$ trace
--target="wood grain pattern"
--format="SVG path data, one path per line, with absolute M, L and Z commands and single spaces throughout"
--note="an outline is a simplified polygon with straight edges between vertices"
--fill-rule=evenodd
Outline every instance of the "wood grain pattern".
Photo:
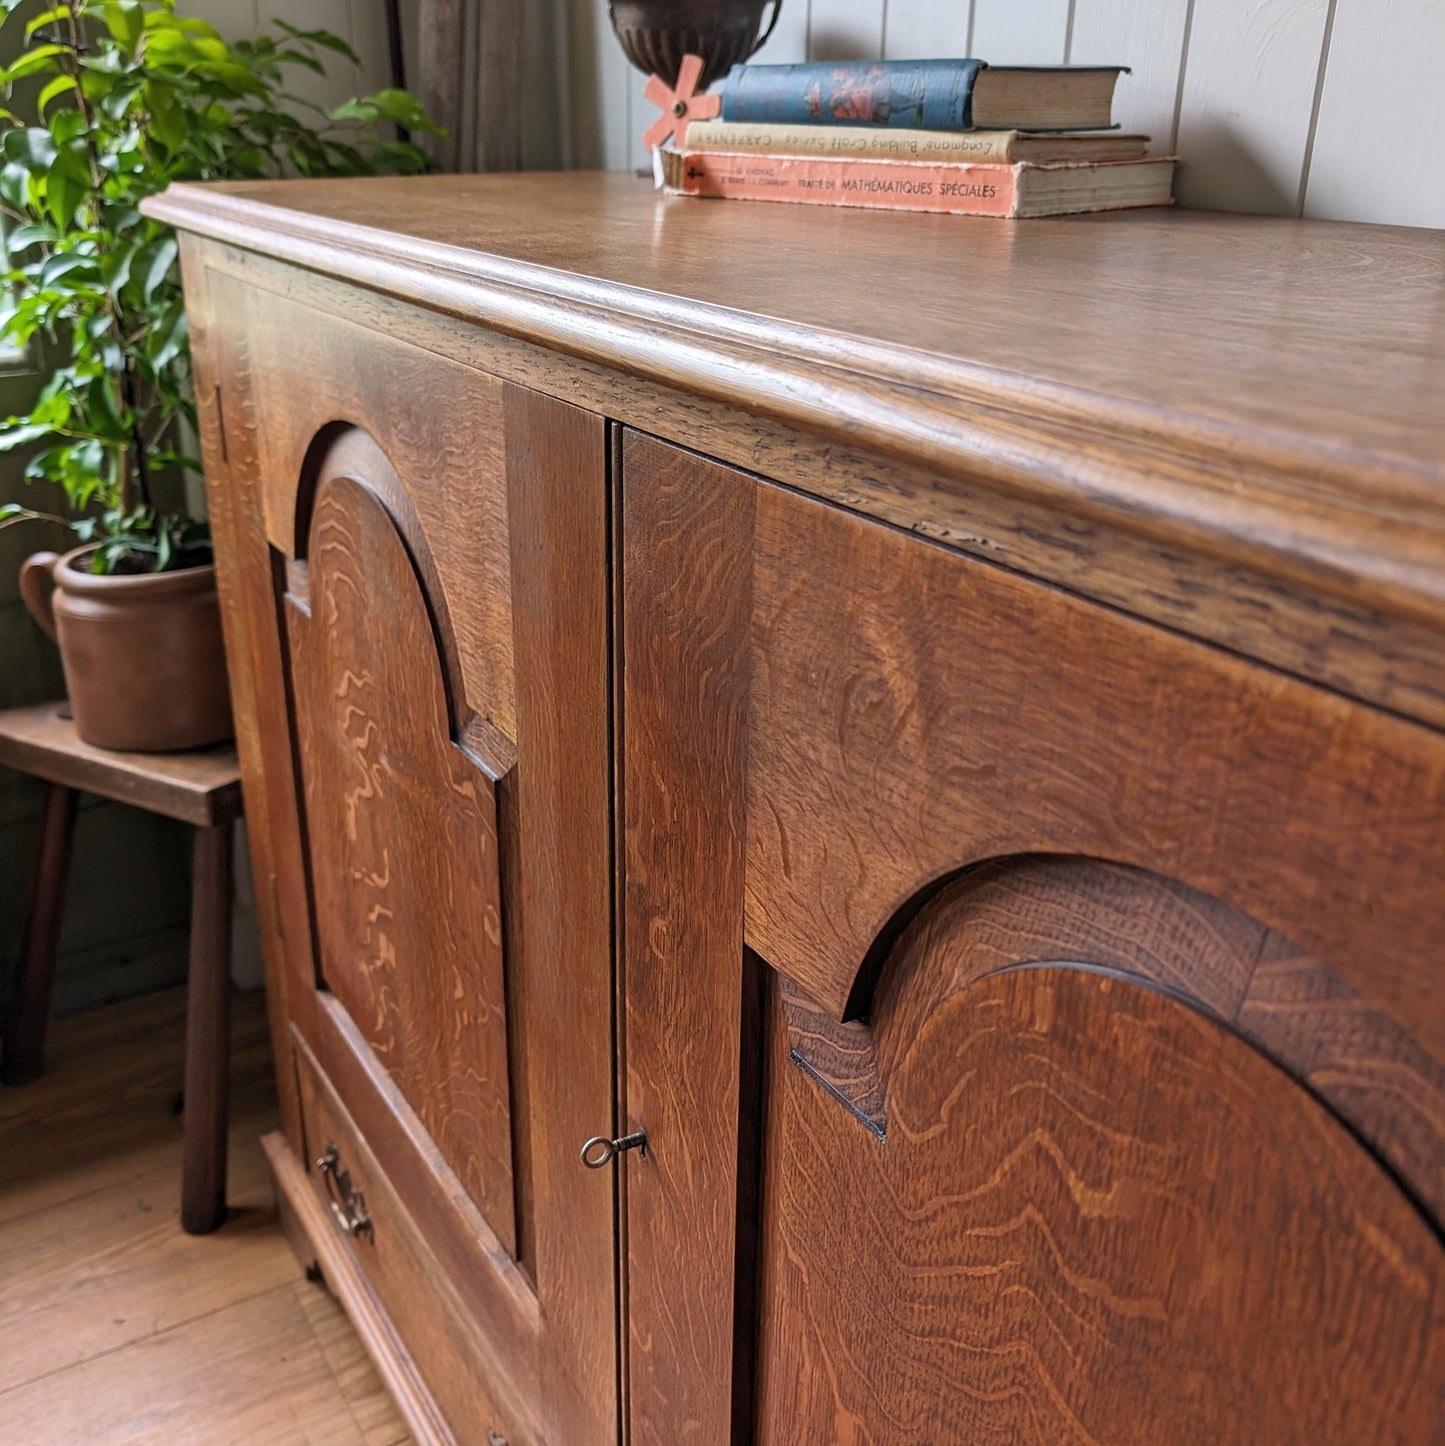
M 51 1042 L 61 1065 L 26 1091 L 0 1092 L 0 1334 L 5 1337 L 0 1412 L 7 1438 L 63 1446 L 85 1443 L 315 1439 L 321 1429 L 346 1446 L 403 1446 L 410 1438 L 347 1322 L 320 1287 L 297 1279 L 275 1219 L 257 1136 L 276 1122 L 264 1002 L 259 992 L 239 993 L 232 1034 L 236 1108 L 232 1131 L 236 1227 L 202 1241 L 182 1235 L 178 1222 L 182 1127 L 173 1103 L 182 1078 L 185 998 L 178 989 L 58 1019 Z
M 516 737 L 506 502 L 499 383 L 482 372 L 317 311 L 306 314 L 251 289 L 234 299 L 243 309 L 248 344 L 265 363 L 250 372 L 268 539 L 285 558 L 302 557 L 318 467 L 338 423 L 380 439 L 389 465 L 375 480 L 420 569 L 441 644 L 457 673 L 452 703 L 460 719 L 473 712 L 510 740 Z M 430 399 L 427 407 L 413 405 L 417 395 Z
M 1190 1384 L 1151 1396 L 1148 1439 L 1173 1439 L 1204 1418 L 1233 1440 L 1267 1391 L 1266 1438 L 1306 1441 L 1383 1415 L 1401 1439 L 1428 1439 L 1442 1417 L 1417 1347 L 1438 1324 L 1437 1208 L 1442 1024 L 1429 979 L 1439 894 L 1441 745 L 1437 735 L 1026 583 L 1028 625 L 1008 635 L 1010 576 L 644 437 L 622 443 L 628 1100 L 647 1099 L 651 1159 L 628 1170 L 632 1423 L 643 1439 L 730 1440 L 728 1409 L 671 1362 L 722 1381 L 721 1300 L 744 1330 L 752 1292 L 730 1277 L 750 1227 L 726 1148 L 740 1089 L 729 1062 L 744 1012 L 725 947 L 737 885 L 737 769 L 745 792 L 745 941 L 775 970 L 774 1042 L 764 1093 L 758 1440 L 1130 1439 L 1132 1402 L 1155 1367 Z M 1054 961 L 1107 969 L 1107 986 L 1145 1004 L 1060 1006 L 1030 997 L 1022 1012 L 1073 1058 L 1081 1094 L 985 1064 L 973 1006 L 1017 963 Z M 1038 1131 L 1071 1132 L 1087 1100 L 1108 1105 L 1094 1145 L 1125 1176 L 1135 1168 L 1123 1138 L 1148 1125 L 1154 1183 L 1113 1190 L 1061 1144 L 1050 1156 Z M 1053 1217 L 1059 1174 L 1099 1201 L 1100 1238 L 1077 1245 Z M 1271 1316 L 1238 1286 L 1255 1267 L 1290 1315 L 1271 1348 L 1249 1331 Z M 1403 1355 L 1339 1343 L 1383 1324 L 1399 1291 Z M 1302 1255 L 1278 1245 L 1281 1202 L 1299 1202 Z M 1002 1175 L 963 1176 L 997 1127 Z M 646 1275 L 674 1258 L 686 1219 L 688 1260 L 661 1290 Z M 1320 1295 L 1315 1280 L 1326 1256 L 1343 1261 L 1340 1294 Z M 1252 1218 L 1255 1157 L 1280 1162 Z M 691 876 L 669 855 L 707 826 Z M 912 879 L 876 911 L 867 900 L 894 871 Z M 942 1114 L 911 1111 L 894 1089 L 904 1078 Z M 993 1211 L 955 1237 L 941 1223 L 976 1207 Z M 1052 1282 L 1061 1255 L 1087 1306 Z M 1278 1389 L 1259 1386 L 1265 1359 L 1292 1376 Z M 743 1233 L 729 1240 L 723 1221 L 730 1186 Z M 1030 1041 L 1016 1058 L 1039 1063 L 1055 1046 Z M 991 859 L 932 893 L 971 856 Z M 1172 1293 L 1175 1265 L 1202 1284 Z
M 192 858 L 192 909 L 187 987 L 186 1060 L 184 1103 L 186 1145 L 183 1168 L 181 1215 L 184 1230 L 201 1235 L 218 1228 L 227 1218 L 228 1130 L 230 1102 L 231 964 L 234 828 L 229 824 L 196 830 Z
M 53 782 L 46 789 L 19 953 L 20 964 L 12 997 L 7 1002 L 0 1055 L 0 1082 L 13 1086 L 31 1082 L 43 1069 L 45 1044 L 74 835 L 77 795 L 72 788 Z
M 862 1020 L 839 1022 L 785 977 L 778 978 L 778 1000 L 786 1032 L 789 1062 L 797 1065 L 855 1115 L 862 1124 L 881 1139 L 887 1136 L 886 1093 L 878 1064 L 874 1030 Z
M 545 1440 L 530 1412 L 523 1383 L 509 1376 L 501 1360 L 430 1253 L 423 1235 L 387 1180 L 347 1111 L 317 1069 L 313 1058 L 298 1039 L 297 1063 L 306 1121 L 305 1156 L 299 1159 L 277 1138 L 266 1141 L 266 1153 L 280 1192 L 289 1198 L 326 1278 L 379 1365 L 413 1431 L 424 1441 L 482 1443 L 488 1428 L 526 1446 Z M 314 1163 L 333 1144 L 354 1188 L 361 1191 L 372 1227 L 365 1236 L 349 1238 L 338 1228 L 327 1186 Z
M 307 732 L 353 681 L 308 690 L 309 646 L 356 654 L 426 727 L 402 729 L 418 793 L 460 809 L 452 763 L 469 749 L 502 778 L 479 885 L 467 845 L 416 848 L 405 897 L 495 896 L 516 1233 L 506 1239 L 475 1206 L 425 1110 L 368 1043 L 364 1009 L 322 987 L 309 954 L 289 950 L 285 1010 L 304 1077 L 306 1138 L 276 1152 L 294 1177 L 323 1133 L 344 1145 L 388 1229 L 340 1247 L 374 1349 L 413 1362 L 451 1432 L 479 1431 L 470 1390 L 507 1403 L 535 1439 L 929 1441 L 1248 1435 L 1307 1440 L 1371 1430 L 1427 1440 L 1438 1426 L 1444 1022 L 1432 988 L 1445 865 L 1445 746 L 1438 731 L 1355 700 L 1442 722 L 1445 434 L 1428 394 L 1445 355 L 1432 239 L 1193 217 L 909 231 L 907 294 L 866 218 L 661 204 L 615 179 L 519 180 L 176 192 L 162 205 L 211 233 L 202 328 L 227 297 L 224 408 L 270 545 L 242 625 L 273 629 L 280 598 L 298 645 L 294 696 L 270 658 L 252 672 L 295 713 L 302 773 L 316 766 Z M 324 637 L 337 600 L 316 541 L 336 494 L 380 529 L 347 585 L 389 602 Z M 272 815 L 320 860 L 344 832 L 279 797 Z M 576 1165 L 582 1135 L 647 1130 L 609 1174 Z M 815 267 L 819 246 L 871 292 L 862 316 Z M 396 467 L 330 453 L 364 426 Z
M 299 1144 L 301 1125 L 294 1073 L 288 1069 L 290 1012 L 315 974 L 293 752 L 285 662 L 271 551 L 267 543 L 258 429 L 252 387 L 251 349 L 245 335 L 224 321 L 241 315 L 242 294 L 234 284 L 211 276 L 196 241 L 182 237 L 181 256 L 198 398 L 210 400 L 197 408 L 209 511 L 217 558 L 217 579 L 247 817 L 255 902 L 266 966 L 267 994 L 281 1116 L 288 1138 Z
M 311 616 L 294 611 L 290 625 L 321 972 L 508 1249 L 515 1245 L 513 1182 L 495 772 L 452 742 L 446 680 L 436 651 L 425 594 L 391 515 L 366 483 L 335 474 L 323 459 L 308 545 Z M 367 470 L 374 477 L 385 464 L 378 456 Z
M 1240 1030 L 1289 1068 L 1358 1131 L 1396 1173 L 1437 1224 L 1445 1227 L 1445 1063 L 1420 1046 L 1414 1021 L 1401 1022 L 1366 1001 L 1334 972 L 1279 936 L 1267 940 L 1237 1019 Z
M 1441 550 L 1440 478 L 1445 441 L 1431 382 L 1445 355 L 1438 282 L 1441 244 L 1432 234 L 1194 215 L 1056 221 L 1009 229 L 953 217 L 871 217 L 841 210 L 800 217 L 791 207 L 668 205 L 625 177 L 575 177 L 561 199 L 545 178 L 491 178 L 454 183 L 329 183 L 306 190 L 177 190 L 156 204 L 175 222 L 535 341 L 557 352 L 809 432 L 846 430 L 852 447 L 931 472 L 930 492 L 896 499 L 891 519 L 960 540 L 989 539 L 994 521 L 955 506 L 969 492 L 1043 510 L 1054 544 L 1045 563 L 1022 528 L 1018 565 L 1083 586 L 1115 566 L 1094 530 L 1156 549 L 1153 584 L 1129 603 L 1148 612 L 1154 592 L 1175 600 L 1170 622 L 1230 643 L 1279 651 L 1252 612 L 1295 594 L 1354 610 L 1341 638 L 1295 610 L 1302 646 L 1288 648 L 1288 665 L 1313 670 L 1340 646 L 1372 676 L 1386 672 L 1349 639 L 1359 627 L 1380 635 L 1410 619 L 1439 638 Z M 1190 596 L 1197 579 L 1172 583 L 1166 559 L 1200 557 L 1255 577 L 1256 599 L 1243 606 L 1222 588 Z M 822 279 L 812 260 L 820 250 L 834 256 L 876 304 L 861 312 Z M 834 488 L 855 506 L 871 507 L 876 460 Z M 887 263 L 878 225 L 911 255 L 906 277 Z M 1415 691 L 1439 693 L 1435 666 L 1416 673 Z M 621 418 L 651 427 L 655 399 Z M 725 276 L 707 261 L 722 248 L 733 260 Z M 1351 667 L 1338 666 L 1329 680 L 1350 689 Z M 961 285 L 956 248 L 967 245 L 970 263 Z M 673 434 L 694 441 L 682 408 Z M 1366 351 L 1378 360 L 1362 373 L 1353 358 Z
M 1441 1162 L 1445 1157 L 1445 1068 L 1416 1042 L 1414 1020 L 1405 1025 L 1367 1003 L 1336 972 L 1269 928 L 1212 897 L 1156 874 L 1090 859 L 1034 856 L 995 860 L 971 869 L 930 895 L 888 956 L 878 994 L 867 1005 L 874 1021 L 888 1011 L 888 982 L 902 959 L 928 957 L 940 990 L 957 990 L 1017 962 L 1074 961 L 1146 980 L 1228 1023 L 1332 1109 L 1393 1172 L 1435 1221 L 1445 1221 Z M 874 1061 L 881 1107 L 891 1056 L 879 1050 L 874 1026 L 857 1024 L 858 1046 Z M 789 1025 L 799 1009 L 822 1014 L 792 983 L 782 983 L 779 992 Z M 920 1007 L 902 1035 L 922 1025 L 928 1009 Z
M 1422 1010 L 1433 991 L 1436 923 L 1445 873 L 1445 752 L 1438 735 L 1024 582 L 778 488 L 757 489 L 752 579 L 755 657 L 750 708 L 748 942 L 841 1019 L 848 1011 L 856 976 L 877 937 L 923 886 L 972 861 L 1022 852 L 1073 853 L 1125 862 L 1168 874 L 1271 925 L 1335 969 L 1367 1000 L 1411 1025 L 1424 1048 L 1445 1056 L 1445 1019 Z
M 466 939 L 464 987 L 477 989 L 476 941 L 505 954 L 496 1001 L 509 1017 L 490 1072 L 509 1092 L 511 1127 L 496 1146 L 513 1168 L 505 1205 L 476 1201 L 475 1156 L 452 1150 L 421 1092 L 401 1088 L 337 995 L 318 989 L 301 841 L 309 838 L 310 865 L 346 843 L 316 809 L 276 800 L 280 849 L 295 849 L 298 921 L 285 914 L 286 1017 L 312 1052 L 426 1247 L 417 1269 L 396 1276 L 386 1309 L 398 1320 L 425 1321 L 437 1279 L 450 1282 L 464 1329 L 493 1352 L 488 1378 L 506 1382 L 521 1419 L 549 1438 L 591 1440 L 616 1423 L 615 1285 L 609 1250 L 616 1219 L 611 1181 L 580 1170 L 575 1153 L 593 1115 L 610 1127 L 612 925 L 607 710 L 607 484 L 602 422 L 525 392 L 505 403 L 499 383 L 468 366 L 327 315 L 323 304 L 306 313 L 315 348 L 301 358 L 295 306 L 216 276 L 231 312 L 225 364 L 230 472 L 242 472 L 249 525 L 270 528 L 266 576 L 247 581 L 260 633 L 276 628 L 278 604 L 298 650 L 296 677 L 272 657 L 252 659 L 255 680 L 297 718 L 299 753 L 264 761 L 261 785 L 285 790 L 294 774 L 329 769 L 307 736 L 315 720 L 305 668 L 311 642 L 321 642 L 329 596 L 313 531 L 331 486 L 368 484 L 386 511 L 394 570 L 407 587 L 383 589 L 387 608 L 353 615 L 376 664 L 366 676 L 396 682 L 398 710 L 430 711 L 429 743 L 387 741 L 390 764 L 412 763 L 408 807 L 431 795 L 465 811 L 452 784 L 479 787 L 478 759 L 500 785 L 486 854 L 438 830 L 413 830 L 414 852 L 387 907 L 406 909 L 415 888 L 448 900 L 426 915 L 428 928 Z M 479 1041 L 453 1032 L 453 1001 L 446 990 L 445 1029 L 423 1018 L 417 1043 L 461 1052 L 445 1074 L 457 1089 L 479 1068 Z M 346 872 L 323 865 L 315 933 L 324 977 L 341 979 L 355 951 L 327 925 L 321 898 Z M 416 1354 L 429 1382 L 449 1372 L 466 1381 L 429 1325 Z M 501 903 L 495 939 L 471 917 L 489 889 Z M 575 1020 L 597 1015 L 605 1026 L 578 1046 Z M 446 677 L 440 703 L 422 664 Z M 365 590 L 375 583 L 369 565 L 354 578 Z M 437 412 L 415 407 L 414 394 L 437 402 Z M 392 609 L 392 593 L 421 603 Z M 512 566 L 513 538 L 526 555 Z M 397 844 L 392 824 L 376 836 Z
M 646 1128 L 651 1143 L 646 1161 L 627 1155 L 630 1439 L 638 1446 L 727 1440 L 733 1409 L 734 1300 L 743 979 L 742 905 L 746 732 L 741 703 L 746 685 L 747 545 L 750 523 L 747 495 L 725 470 L 629 434 L 623 444 L 622 631 L 625 878 L 623 985 L 626 1003 L 626 1130 Z
M 503 405 L 517 679 L 519 764 L 518 813 L 524 847 L 519 866 L 521 937 L 510 980 L 526 1047 L 519 1062 L 529 1109 L 531 1269 L 545 1319 L 536 1366 L 537 1412 L 551 1441 L 609 1441 L 618 1431 L 616 1288 L 613 1251 L 617 1214 L 611 1173 L 582 1170 L 576 1155 L 585 1138 L 613 1128 L 613 874 L 611 817 L 609 491 L 604 420 L 536 392 L 508 386 Z
M 106 797 L 197 826 L 226 825 L 241 814 L 241 787 L 235 749 L 230 745 L 172 754 L 139 754 L 96 748 L 80 740 L 60 703 L 49 703 L 0 712 L 0 764 L 70 788 Z
M 1442 1267 L 1434 1234 L 1332 1118 L 1238 1039 L 1171 999 L 1108 977 L 1056 969 L 1020 969 L 990 976 L 932 1009 L 901 1050 L 890 1085 L 889 1142 L 872 1141 L 798 1070 L 780 1072 L 770 1113 L 759 1441 L 891 1442 L 1184 1440 L 1205 1432 L 1218 1440 L 1434 1439 L 1442 1424 Z M 903 989 L 924 986 L 925 955 Z
M 420 347 L 468 356 L 533 389 L 554 389 L 573 401 L 655 433 L 677 437 L 707 454 L 766 475 L 784 476 L 800 488 L 1014 570 L 1051 579 L 1081 593 L 1409 715 L 1445 726 L 1445 640 L 1437 624 L 1392 616 L 1262 575 L 1237 557 L 1204 557 L 998 491 L 985 481 L 884 457 L 832 436 L 813 435 L 750 413 L 742 426 L 739 413 L 719 401 L 659 386 L 446 317 L 236 251 L 214 248 L 212 263 L 292 304 L 348 313 L 372 328 Z

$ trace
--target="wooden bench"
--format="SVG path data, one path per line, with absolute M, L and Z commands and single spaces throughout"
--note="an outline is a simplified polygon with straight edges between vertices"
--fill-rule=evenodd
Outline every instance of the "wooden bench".
M 0 712 L 0 764 L 45 780 L 48 785 L 16 989 L 4 1028 L 0 1080 L 9 1085 L 23 1084 L 40 1074 L 79 791 L 88 792 L 182 821 L 195 827 L 184 1104 L 183 1228 L 196 1235 L 214 1230 L 225 1218 L 229 1035 L 230 943 L 234 822 L 243 814 L 239 772 L 233 745 L 173 754 L 142 754 L 100 750 L 80 740 L 62 702 Z

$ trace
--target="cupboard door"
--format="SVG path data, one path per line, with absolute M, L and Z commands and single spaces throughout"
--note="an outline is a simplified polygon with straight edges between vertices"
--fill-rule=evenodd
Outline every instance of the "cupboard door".
M 1445 745 L 1425 730 L 636 434 L 625 435 L 621 466 L 624 1127 L 648 1131 L 648 1156 L 625 1158 L 632 1441 L 946 1446 L 978 1441 L 1438 1439 L 1445 1426 L 1445 1280 L 1438 1231 L 1445 1212 L 1445 1014 L 1432 981 L 1445 909 Z
M 580 1142 L 613 1129 L 608 490 L 603 420 L 307 306 L 306 278 L 288 273 L 282 297 L 210 272 L 198 294 L 202 366 L 215 369 L 227 449 L 214 478 L 225 584 L 245 593 L 245 638 L 231 640 L 252 675 L 242 733 L 249 792 L 263 792 L 269 884 L 287 1023 L 384 1183 L 391 1218 L 425 1242 L 431 1278 L 408 1279 L 375 1233 L 348 1242 L 362 1269 L 377 1252 L 373 1287 L 438 1400 L 468 1399 L 448 1360 L 482 1361 L 469 1408 L 447 1423 L 460 1441 L 605 1443 L 617 1435 L 615 1183 L 579 1165 Z M 443 1358 L 413 1329 L 431 1296 L 471 1333 Z

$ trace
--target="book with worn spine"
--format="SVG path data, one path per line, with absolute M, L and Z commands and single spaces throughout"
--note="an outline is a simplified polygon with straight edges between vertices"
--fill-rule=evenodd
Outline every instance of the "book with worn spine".
M 1112 128 L 1112 97 L 1119 74 L 1128 67 L 992 67 L 974 58 L 909 61 L 818 62 L 787 65 L 737 65 L 723 79 L 721 93 L 722 121 L 795 125 L 861 125 L 926 130 L 962 131 L 978 128 L 1006 130 L 1088 130 Z
M 1053 134 L 1008 130 L 940 131 L 862 126 L 787 125 L 696 120 L 688 125 L 682 149 L 694 151 L 893 160 L 1007 164 L 1022 162 L 1040 164 L 1141 159 L 1145 154 L 1150 137 L 1119 132 Z
M 675 195 L 937 212 L 1018 219 L 1172 204 L 1173 158 L 1066 165 L 986 164 L 782 156 L 664 150 L 661 155 L 665 189 Z

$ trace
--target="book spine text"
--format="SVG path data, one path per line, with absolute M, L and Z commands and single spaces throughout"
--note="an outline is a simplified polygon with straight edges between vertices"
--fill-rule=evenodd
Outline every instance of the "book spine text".
M 685 150 L 697 151 L 971 163 L 980 164 L 1011 164 L 1017 131 L 950 132 L 847 126 L 794 126 L 738 123 L 694 122 L 687 129 Z
M 1014 213 L 1017 187 L 1015 168 L 1008 166 L 980 166 L 844 159 L 840 160 L 741 154 L 674 152 L 665 154 L 669 188 L 687 195 L 733 199 L 765 200 L 1006 217 Z

